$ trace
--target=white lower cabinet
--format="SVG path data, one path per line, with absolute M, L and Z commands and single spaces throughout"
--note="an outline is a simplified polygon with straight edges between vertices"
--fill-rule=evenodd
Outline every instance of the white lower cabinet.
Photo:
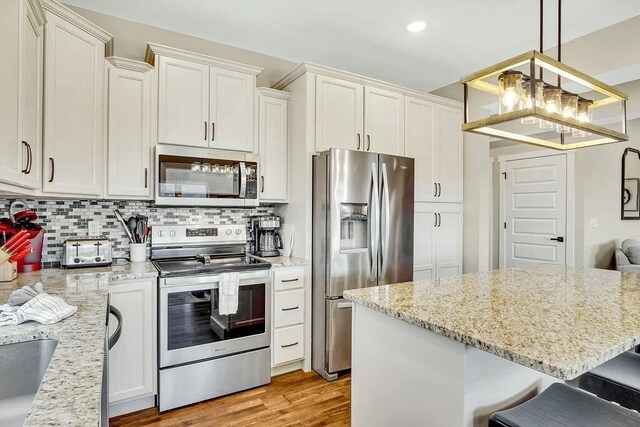
M 463 216 L 461 204 L 428 203 L 415 203 L 414 230 L 414 280 L 426 280 L 453 275 L 462 274 L 462 232 Z
M 156 295 L 157 283 L 155 279 L 140 280 L 120 282 L 109 284 L 110 304 L 122 313 L 122 330 L 120 338 L 109 352 L 109 394 L 110 416 L 116 416 L 121 414 L 154 406 L 156 391 L 156 376 L 157 352 L 156 348 L 157 308 Z M 110 314 L 109 327 L 109 335 L 113 334 L 118 326 L 115 318 Z
M 305 333 L 304 329 L 305 315 L 305 266 L 297 267 L 277 267 L 273 269 L 272 327 L 272 368 L 281 366 L 304 359 L 305 355 Z M 291 370 L 300 368 L 300 366 L 293 366 Z

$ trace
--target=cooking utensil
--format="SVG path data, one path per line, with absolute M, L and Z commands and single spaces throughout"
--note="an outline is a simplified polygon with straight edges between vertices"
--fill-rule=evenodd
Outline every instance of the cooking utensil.
M 13 256 L 20 253 L 30 245 L 28 238 L 29 233 L 25 231 L 20 231 L 7 241 L 0 249 L 0 264 L 2 264 L 9 260 Z
M 118 209 L 114 209 L 114 213 L 118 221 L 122 224 L 129 239 L 131 243 L 135 243 L 133 237 L 133 236 L 126 222 Z
M 143 242 L 144 236 L 144 230 L 145 226 L 144 225 L 144 221 L 138 221 L 136 227 L 136 236 L 138 240 L 138 243 L 145 243 Z
M 127 225 L 133 237 L 133 243 L 139 243 L 137 238 L 136 231 L 137 223 L 137 219 L 134 217 L 130 217 L 127 222 Z
M 9 262 L 16 262 L 20 260 L 31 253 L 32 253 L 33 249 L 31 245 L 20 252 L 13 255 L 9 258 Z

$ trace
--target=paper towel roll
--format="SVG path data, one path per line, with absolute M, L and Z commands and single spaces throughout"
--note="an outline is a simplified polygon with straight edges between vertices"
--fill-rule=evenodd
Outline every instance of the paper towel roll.
M 283 247 L 280 251 L 281 256 L 290 257 L 291 255 L 295 237 L 295 227 L 291 224 L 283 224 L 280 230 L 282 238 Z

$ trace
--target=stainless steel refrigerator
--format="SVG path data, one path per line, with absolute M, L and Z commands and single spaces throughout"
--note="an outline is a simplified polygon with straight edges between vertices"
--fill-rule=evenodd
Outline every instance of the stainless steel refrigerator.
M 414 160 L 409 158 L 373 153 L 340 149 L 332 149 L 313 157 L 313 252 L 312 269 L 313 291 L 312 368 L 328 380 L 335 380 L 338 372 L 351 368 L 351 303 L 342 297 L 345 290 L 411 281 L 413 277 L 414 174 Z

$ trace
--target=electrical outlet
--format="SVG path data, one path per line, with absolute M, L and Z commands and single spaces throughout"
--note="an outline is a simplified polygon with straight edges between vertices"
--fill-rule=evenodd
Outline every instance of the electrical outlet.
M 88 222 L 88 236 L 99 236 L 100 234 L 100 225 L 99 221 L 94 220 Z

